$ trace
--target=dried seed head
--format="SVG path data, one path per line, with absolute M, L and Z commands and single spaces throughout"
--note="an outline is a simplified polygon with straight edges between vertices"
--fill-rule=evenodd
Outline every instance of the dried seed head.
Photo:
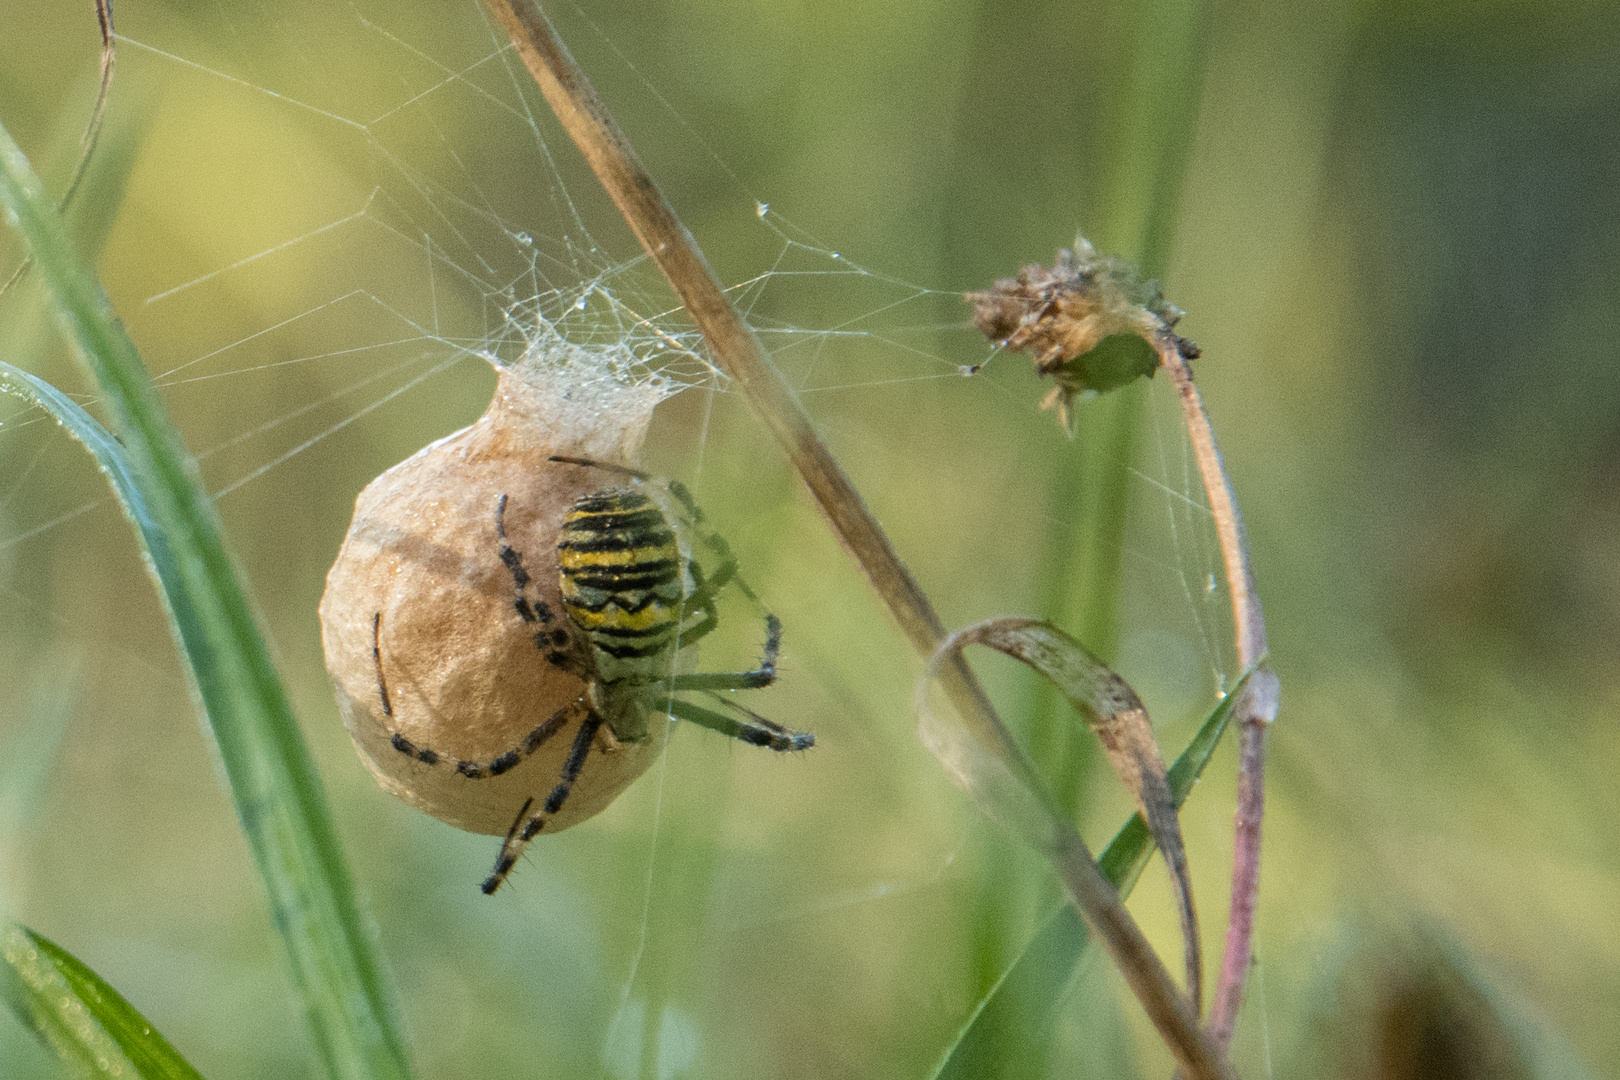
M 1052 269 L 1037 265 L 1025 266 L 1015 278 L 999 279 L 990 289 L 964 294 L 973 307 L 972 325 L 1006 349 L 1032 353 L 1038 374 L 1052 377 L 1056 385 L 1042 407 L 1057 407 L 1064 427 L 1070 427 L 1071 403 L 1076 396 L 1091 396 L 1153 373 L 1157 365 L 1151 349 L 1121 350 L 1118 355 L 1101 355 L 1094 352 L 1107 339 L 1125 335 L 1149 341 L 1154 334 L 1171 331 L 1184 313 L 1163 298 L 1157 280 L 1145 280 L 1133 265 L 1115 256 L 1101 256 L 1084 237 L 1077 237 L 1075 250 L 1060 249 Z M 1175 339 L 1188 358 L 1198 355 L 1193 342 Z
M 675 390 L 673 382 L 640 370 L 626 349 L 588 349 L 566 343 L 547 329 L 515 364 L 497 365 L 498 387 L 487 412 L 471 426 L 432 444 L 379 476 L 358 496 L 353 522 L 329 576 L 320 608 L 326 661 L 343 717 L 361 757 L 384 789 L 441 820 L 470 831 L 504 836 L 527 798 L 542 802 L 559 777 L 584 710 L 578 706 L 590 677 L 581 636 L 565 614 L 559 593 L 556 545 L 565 514 L 583 496 L 613 485 L 600 470 L 548 460 L 557 455 L 633 465 L 656 404 Z M 604 809 L 660 753 L 668 725 L 653 724 L 645 741 L 617 744 L 606 734 L 548 831 L 563 829 Z M 542 741 L 538 730 L 557 717 Z

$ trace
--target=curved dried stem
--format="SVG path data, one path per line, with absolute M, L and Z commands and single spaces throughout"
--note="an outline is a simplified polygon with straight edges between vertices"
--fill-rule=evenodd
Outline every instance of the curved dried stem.
M 72 178 L 59 204 L 65 210 L 76 194 L 88 170 L 88 166 L 99 139 L 109 98 L 116 54 L 112 7 L 112 0 L 94 0 L 102 41 L 98 92 L 91 116 L 81 140 L 81 152 Z
M 641 243 L 669 281 L 706 340 L 715 363 L 738 385 L 801 475 L 836 534 L 853 555 L 919 655 L 927 659 L 945 637 L 944 624 L 851 483 L 821 441 L 788 385 L 767 361 L 761 345 L 728 300 L 692 236 L 674 214 L 615 121 L 534 0 L 485 0 L 486 6 L 509 35 L 547 101 Z M 1195 1015 L 1076 833 L 1055 846 L 1054 863 L 1079 908 L 1098 933 L 1179 1062 L 1191 1076 L 1211 1080 L 1234 1075 L 1198 1024 Z M 966 723 L 993 745 L 1007 739 L 1006 731 L 969 667 L 958 657 L 941 668 L 939 680 Z M 1015 746 L 1009 746 L 1007 760 L 1022 759 Z
M 1230 1040 L 1250 964 L 1259 881 L 1261 832 L 1264 809 L 1263 779 L 1267 730 L 1276 717 L 1280 687 L 1275 673 L 1261 666 L 1242 690 L 1235 712 L 1240 725 L 1240 766 L 1236 814 L 1232 892 L 1225 947 L 1209 1024 L 1210 1035 L 1224 1051 Z M 1151 335 L 1150 341 L 1176 385 L 1189 437 L 1210 502 L 1232 599 L 1239 666 L 1246 669 L 1263 663 L 1267 654 L 1266 633 L 1260 602 L 1255 589 L 1244 525 L 1209 419 L 1183 351 L 1182 340 L 1166 326 Z

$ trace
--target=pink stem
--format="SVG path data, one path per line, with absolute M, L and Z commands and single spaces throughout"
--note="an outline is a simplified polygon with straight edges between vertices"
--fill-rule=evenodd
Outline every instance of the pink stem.
M 1230 1041 L 1250 964 L 1259 883 L 1264 795 L 1264 765 L 1267 730 L 1276 716 L 1280 686 L 1274 673 L 1265 667 L 1253 672 L 1235 709 L 1240 726 L 1240 765 L 1236 811 L 1232 892 L 1225 949 L 1209 1023 L 1210 1038 L 1224 1051 Z M 1246 671 L 1264 662 L 1267 653 L 1265 625 L 1252 574 L 1243 523 L 1213 430 L 1177 337 L 1165 328 L 1152 335 L 1154 347 L 1176 383 L 1189 436 L 1211 505 L 1233 604 L 1239 666 Z
M 1264 804 L 1263 780 L 1265 748 L 1269 722 L 1245 716 L 1240 726 L 1240 767 L 1235 825 L 1235 846 L 1230 909 L 1225 948 L 1209 1022 L 1210 1037 L 1224 1050 L 1230 1042 L 1250 963 L 1259 884 L 1261 833 Z

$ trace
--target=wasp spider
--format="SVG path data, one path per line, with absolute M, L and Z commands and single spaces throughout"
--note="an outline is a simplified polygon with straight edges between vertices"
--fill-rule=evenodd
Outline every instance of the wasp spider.
M 500 494 L 492 515 L 496 554 L 510 575 L 515 616 L 534 628 L 534 641 L 548 663 L 577 675 L 586 689 L 498 755 L 482 760 L 463 760 L 394 732 L 389 739 L 393 749 L 425 765 L 452 770 L 469 782 L 505 775 L 572 723 L 575 736 L 553 785 L 541 801 L 532 794 L 517 808 L 494 868 L 481 887 L 487 895 L 499 889 L 527 845 L 565 805 L 577 781 L 591 769 L 593 746 L 609 753 L 650 739 L 655 718 L 668 714 L 753 745 L 780 751 L 804 750 L 814 744 L 814 735 L 790 731 L 734 703 L 725 692 L 767 687 L 775 680 L 783 626 L 774 615 L 765 614 L 766 639 L 761 663 L 750 671 L 723 673 L 675 673 L 676 650 L 694 644 L 717 626 L 716 595 L 730 584 L 758 602 L 738 576 L 736 561 L 724 540 L 704 526 L 702 513 L 682 484 L 656 481 L 636 469 L 555 455 L 549 461 L 608 473 L 620 483 L 581 496 L 565 514 L 555 549 L 562 618 L 535 595 L 537 582 L 507 533 L 508 494 Z M 394 716 L 381 641 L 383 615 L 376 613 L 372 627 L 378 701 L 385 717 Z M 681 511 L 684 527 L 717 557 L 712 574 L 683 551 L 667 508 Z M 674 695 L 701 691 L 729 711 L 706 707 Z

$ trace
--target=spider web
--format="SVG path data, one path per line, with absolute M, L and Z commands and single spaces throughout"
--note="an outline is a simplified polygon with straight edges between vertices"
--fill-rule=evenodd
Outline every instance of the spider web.
M 444 28 L 378 7 L 333 8 L 298 28 L 257 26 L 233 13 L 209 34 L 143 11 L 121 11 L 119 83 L 162 91 L 124 214 L 149 228 L 156 218 L 174 239 L 138 276 L 115 228 L 107 280 L 228 522 L 262 522 L 319 509 L 310 487 L 364 458 L 374 471 L 476 417 L 490 385 L 487 361 L 511 362 L 545 334 L 626 355 L 637 378 L 656 372 L 688 388 L 686 410 L 654 436 L 653 458 L 680 468 L 742 552 L 745 571 L 768 605 L 789 608 L 785 679 L 811 701 L 804 713 L 851 715 L 848 728 L 776 717 L 876 757 L 912 741 L 902 708 L 853 700 L 859 678 L 838 655 L 836 632 L 802 633 L 817 586 L 791 583 L 811 562 L 749 522 L 751 471 L 768 476 L 775 524 L 810 521 L 779 463 L 748 465 L 759 444 L 734 432 L 742 407 L 659 277 L 600 194 L 501 35 L 469 3 Z M 1007 484 L 1005 467 L 953 436 L 964 408 L 984 430 L 1015 426 L 1040 454 L 1064 453 L 1067 443 L 1033 408 L 1040 394 L 1019 358 L 998 358 L 967 324 L 960 293 L 985 282 L 914 282 L 840 250 L 790 221 L 703 145 L 702 124 L 667 106 L 655 84 L 575 11 L 573 30 L 614 63 L 601 76 L 675 134 L 729 191 L 716 230 L 747 252 L 728 289 L 872 501 L 898 518 L 915 501 L 958 516 L 951 477 L 961 471 L 981 494 Z M 1232 675 L 1223 589 L 1206 508 L 1172 397 L 1152 394 L 1145 450 L 1132 472 L 1133 526 L 1124 547 L 1126 615 L 1119 665 L 1161 717 L 1189 720 Z M 96 534 L 121 532 L 115 508 L 90 475 L 54 485 L 74 452 L 38 414 L 0 402 L 0 592 L 9 599 L 8 633 L 41 633 L 61 649 L 113 655 L 178 692 L 180 683 L 154 608 L 124 619 L 56 575 L 27 572 Z M 650 952 L 675 931 L 660 914 L 662 875 L 691 838 L 662 842 L 674 768 L 667 757 L 643 785 L 651 830 L 596 843 L 629 846 L 630 899 L 585 930 L 578 915 L 546 914 L 541 926 L 503 927 L 509 935 L 590 939 L 597 1000 L 611 1002 L 611 1019 L 589 1053 L 611 1075 L 682 1075 L 700 1055 L 697 1021 L 653 991 L 671 978 Z M 947 883 L 960 850 L 950 845 L 894 872 L 757 897 L 757 885 L 732 881 L 704 902 L 735 938 L 771 934 L 800 919 L 851 918 Z M 926 582 L 989 565 L 981 592 L 936 596 L 951 623 L 1038 606 L 1017 568 L 1032 546 L 994 535 L 994 509 L 959 528 L 965 550 L 913 559 Z M 514 883 L 529 912 L 580 900 L 591 854 L 582 842 L 530 860 Z M 289 538 L 292 554 L 268 553 L 249 525 L 244 560 L 263 593 L 283 572 L 318 578 L 332 539 Z M 267 599 L 271 629 L 308 670 L 310 625 Z M 97 542 L 82 556 L 97 578 L 139 577 Z M 449 985 L 472 1002 L 465 980 L 417 966 L 406 973 L 415 986 Z M 1057 509 L 1009 496 L 1037 532 L 1053 526 Z M 894 524 L 902 551 L 933 535 L 926 517 Z M 453 1053 L 455 1023 L 427 1037 L 425 1013 L 414 1015 L 420 1043 Z M 731 655 L 747 655 L 752 618 L 732 618 Z M 923 450 L 899 444 L 887 417 L 901 417 Z M 318 749 L 343 754 L 341 732 L 311 735 Z M 432 827 L 395 815 L 417 841 Z M 143 582 L 107 602 L 122 612 Z M 911 468 L 915 454 L 934 458 L 925 477 Z M 172 187 L 154 202 L 154 175 Z M 311 697 L 304 714 L 330 711 Z

